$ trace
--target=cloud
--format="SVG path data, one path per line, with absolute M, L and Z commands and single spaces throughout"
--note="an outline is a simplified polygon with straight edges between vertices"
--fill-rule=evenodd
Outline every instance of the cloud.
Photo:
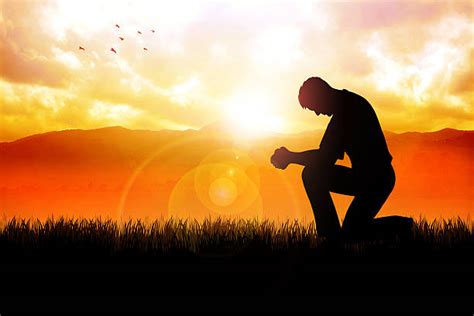
M 302 58 L 303 54 L 301 47 L 302 42 L 301 35 L 302 31 L 295 27 L 287 26 L 285 27 L 273 28 L 269 30 L 259 33 L 254 40 L 252 51 L 252 56 L 253 62 L 261 66 L 263 65 L 269 67 L 283 67 L 281 68 L 291 67 L 294 63 Z
M 100 101 L 95 101 L 92 105 L 88 111 L 89 115 L 98 121 L 104 122 L 108 124 L 125 123 L 131 119 L 137 117 L 140 113 L 140 111 L 128 105 L 122 104 L 108 104 L 104 102 Z
M 327 121 L 308 115 L 300 110 L 296 97 L 299 86 L 308 76 L 321 76 L 336 88 L 347 88 L 363 95 L 375 106 L 384 128 L 396 131 L 413 130 L 431 130 L 444 127 L 473 128 L 473 33 L 470 2 L 408 1 L 350 1 L 343 2 L 321 1 L 242 1 L 172 1 L 25 1 L 0 1 L 0 139 L 5 140 L 51 129 L 76 128 L 91 128 L 107 124 L 146 129 L 201 127 L 214 121 L 226 118 L 225 102 L 234 95 L 261 95 L 273 100 L 267 109 L 269 114 L 284 118 L 289 133 L 311 128 L 324 128 Z M 110 52 L 112 46 L 119 54 Z
M 446 16 L 426 28 L 428 35 L 417 50 L 407 51 L 403 49 L 396 51 L 390 44 L 391 38 L 390 33 L 373 32 L 371 41 L 366 50 L 367 55 L 373 62 L 373 71 L 369 76 L 370 80 L 376 84 L 378 90 L 385 91 L 390 91 L 407 99 L 415 106 L 429 106 L 434 103 L 439 103 L 450 109 L 454 107 L 462 107 L 468 111 L 472 110 L 471 101 L 463 97 L 465 90 L 472 90 L 472 85 L 466 82 L 466 77 L 472 74 L 472 52 L 474 48 L 474 34 L 471 23 L 462 16 Z
M 82 64 L 78 57 L 73 53 L 64 51 L 62 49 L 55 47 L 54 46 L 52 50 L 53 52 L 56 60 L 64 65 L 69 68 L 75 70 L 82 68 Z
M 466 17 L 470 16 L 467 12 L 472 9 L 472 4 L 468 1 L 442 1 L 430 0 L 412 1 L 408 0 L 388 1 L 364 0 L 356 1 L 350 1 L 324 2 L 325 6 L 335 20 L 340 29 L 365 30 L 381 30 L 389 28 L 396 28 L 402 25 L 423 25 L 434 21 L 447 14 L 460 13 L 464 13 Z
M 35 22 L 40 11 L 41 3 L 21 1 L 16 2 L 2 1 L 0 4 L 1 11 L 0 28 L 0 57 L 0 77 L 14 82 L 23 83 L 30 83 L 57 87 L 67 84 L 71 74 L 66 66 L 59 62 L 51 58 L 52 54 L 48 45 L 48 39 L 42 31 L 36 28 L 38 26 Z
M 0 54 L 2 57 L 0 60 L 0 77 L 13 82 L 22 83 L 30 83 L 50 86 L 55 87 L 66 85 L 72 74 L 64 63 L 65 59 L 55 61 L 35 50 L 20 47 L 13 42 L 10 38 L 0 35 Z

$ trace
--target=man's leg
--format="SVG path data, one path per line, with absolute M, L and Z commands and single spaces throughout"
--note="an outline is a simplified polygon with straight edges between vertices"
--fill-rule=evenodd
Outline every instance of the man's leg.
M 395 181 L 395 176 L 392 168 L 380 176 L 373 182 L 359 183 L 363 186 L 355 196 L 349 207 L 343 222 L 342 229 L 344 236 L 351 238 L 361 238 L 372 237 L 375 227 L 373 224 L 375 224 L 374 219 L 392 191 Z M 368 175 L 373 177 L 375 175 Z
M 337 238 L 340 232 L 341 228 L 335 207 L 329 192 L 337 192 L 342 194 L 355 195 L 355 188 L 354 177 L 351 169 L 343 166 L 336 165 L 323 169 L 316 165 L 314 166 L 306 166 L 303 170 L 302 176 L 305 189 L 315 215 L 316 225 L 318 235 L 329 238 Z

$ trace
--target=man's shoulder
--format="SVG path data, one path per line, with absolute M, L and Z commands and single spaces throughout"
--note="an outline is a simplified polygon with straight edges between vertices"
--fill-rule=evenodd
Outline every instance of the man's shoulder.
M 352 91 L 346 89 L 341 90 L 344 92 L 345 96 L 354 100 L 355 101 L 363 102 L 368 103 L 369 103 L 364 97 Z
M 342 90 L 346 98 L 346 103 L 350 104 L 352 109 L 356 110 L 354 109 L 368 108 L 372 109 L 372 107 L 370 103 L 367 99 L 360 95 L 354 92 L 344 89 Z

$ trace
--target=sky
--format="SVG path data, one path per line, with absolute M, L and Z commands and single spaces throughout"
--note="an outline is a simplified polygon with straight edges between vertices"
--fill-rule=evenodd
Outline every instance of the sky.
M 474 129 L 473 91 L 474 29 L 474 7 L 471 1 L 200 1 L 135 1 L 63 0 L 49 1 L 0 0 L 0 141 L 9 141 L 34 134 L 63 129 L 88 129 L 118 125 L 134 129 L 197 129 L 217 121 L 224 122 L 234 131 L 257 134 L 267 131 L 291 133 L 324 128 L 329 120 L 300 108 L 297 99 L 298 90 L 304 80 L 312 76 L 322 77 L 336 89 L 348 89 L 364 96 L 374 107 L 384 129 L 395 132 L 439 130 L 443 128 Z

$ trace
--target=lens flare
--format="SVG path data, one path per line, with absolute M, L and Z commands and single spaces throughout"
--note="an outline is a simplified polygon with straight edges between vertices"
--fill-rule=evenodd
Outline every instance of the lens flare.
M 223 164 L 227 166 L 226 172 L 228 176 L 235 177 L 239 176 L 239 172 L 243 172 L 256 187 L 260 189 L 260 177 L 257 165 L 251 159 L 248 154 L 240 150 L 232 148 L 233 149 L 225 149 L 217 150 L 213 152 L 208 155 L 201 161 L 200 165 L 211 164 Z
M 209 190 L 209 196 L 211 200 L 215 205 L 220 206 L 228 206 L 232 204 L 236 200 L 237 196 L 237 187 L 233 181 L 227 178 L 219 178 L 211 183 Z
M 198 166 L 189 172 L 177 183 L 170 197 L 169 206 L 169 217 L 182 217 L 203 218 L 215 216 L 232 217 L 261 218 L 263 207 L 259 190 L 260 184 L 260 178 L 257 167 L 246 153 L 235 149 L 224 149 L 213 152 L 204 158 Z
M 259 195 L 259 190 L 257 186 L 244 171 L 232 164 L 226 163 L 207 163 L 199 165 L 196 169 L 195 177 L 194 181 L 195 191 L 202 204 L 208 209 L 220 214 L 225 215 L 237 214 L 248 208 Z

